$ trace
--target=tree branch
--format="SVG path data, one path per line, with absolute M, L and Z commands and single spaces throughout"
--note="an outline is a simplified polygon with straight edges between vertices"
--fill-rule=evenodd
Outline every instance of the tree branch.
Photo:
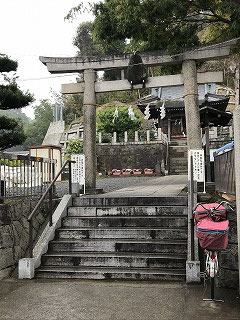
M 220 21 L 225 23 L 227 24 L 230 24 L 231 22 L 231 20 L 229 20 L 217 14 L 212 10 L 214 9 L 210 9 L 210 11 L 211 11 L 213 15 L 211 16 L 217 17 L 215 18 L 219 19 L 219 23 Z
M 226 24 L 230 24 L 231 22 L 231 20 L 229 20 L 219 15 L 215 12 L 213 8 L 209 7 L 210 8 L 205 8 L 205 10 L 206 10 L 204 14 L 199 12 L 197 13 L 200 15 L 204 15 L 213 16 L 218 19 L 219 19 L 219 23 L 220 21 L 226 23 Z M 193 1 L 192 6 L 201 11 L 202 10 L 204 9 L 196 3 L 195 4 Z M 240 5 L 240 0 L 234 0 L 237 1 Z M 208 11 L 209 11 L 213 14 L 212 15 L 207 12 Z

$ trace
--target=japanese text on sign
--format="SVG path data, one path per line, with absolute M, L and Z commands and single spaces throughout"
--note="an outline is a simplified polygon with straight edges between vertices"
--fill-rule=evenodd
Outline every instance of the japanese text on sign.
M 72 182 L 75 183 L 79 183 L 80 185 L 84 185 L 85 183 L 85 155 L 81 154 L 82 155 L 71 155 L 71 160 L 77 162 L 72 164 Z
M 192 154 L 193 162 L 193 179 L 198 182 L 204 182 L 205 180 L 205 173 L 204 154 L 204 150 L 189 150 L 189 165 L 190 163 L 190 157 Z

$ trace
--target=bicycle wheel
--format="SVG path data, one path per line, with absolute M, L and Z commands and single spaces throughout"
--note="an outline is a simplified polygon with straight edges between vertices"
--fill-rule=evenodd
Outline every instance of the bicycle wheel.
M 214 295 L 215 283 L 215 277 L 211 277 L 210 279 L 211 291 L 211 299 L 213 300 L 214 299 Z

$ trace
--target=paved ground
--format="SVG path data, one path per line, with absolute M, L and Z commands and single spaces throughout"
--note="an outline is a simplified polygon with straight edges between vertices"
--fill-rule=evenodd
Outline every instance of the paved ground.
M 139 197 L 143 196 L 148 197 L 174 196 L 178 195 L 181 191 L 187 184 L 187 175 L 169 175 L 171 176 L 157 177 L 154 179 L 143 181 L 139 184 L 132 185 L 128 185 L 127 187 L 110 192 L 109 192 L 104 196 L 115 197 Z
M 156 177 L 138 176 L 133 176 L 129 177 L 108 177 L 98 178 L 96 181 L 96 186 L 98 189 L 102 189 L 105 191 L 103 192 L 108 192 L 119 189 L 134 185 L 136 186 L 146 182 L 149 181 L 156 179 Z M 59 195 L 64 194 L 68 192 L 68 183 L 67 181 L 65 182 L 57 183 L 57 191 Z
M 171 175 L 173 176 L 157 177 L 138 176 L 124 177 L 113 177 L 99 178 L 96 182 L 97 188 L 102 189 L 111 196 L 124 196 L 124 194 L 130 196 L 142 196 L 147 194 L 150 196 L 159 196 L 170 195 L 169 192 L 170 191 L 172 195 L 177 195 L 181 190 L 187 183 L 187 176 Z M 68 182 L 62 182 L 57 184 L 57 192 L 59 197 L 68 192 Z M 119 191 L 115 194 L 110 194 L 110 193 L 117 190 Z
M 237 298 L 237 292 L 229 289 L 220 289 L 218 295 L 225 299 L 225 303 L 207 302 L 202 301 L 202 297 L 204 290 L 203 285 L 187 285 L 183 283 L 168 283 L 124 282 L 80 281 L 58 281 L 20 280 L 9 279 L 0 281 L 0 319 L 23 320 L 36 320 L 40 319 L 49 320 L 133 320 L 223 320 L 240 320 L 240 299 Z
M 217 298 L 225 298 L 225 303 L 206 302 L 202 301 L 202 296 L 209 297 L 209 288 L 204 292 L 204 285 L 188 285 L 184 283 L 150 282 L 113 282 L 70 280 L 17 280 L 12 278 L 0 281 L 0 320 L 69 320 L 164 320 L 240 320 L 240 300 L 236 291 L 223 288 L 217 290 Z M 115 187 L 127 183 L 125 189 L 109 193 L 110 196 L 119 196 L 123 194 L 130 196 L 142 196 L 177 195 L 186 184 L 186 177 L 173 176 L 158 178 L 150 178 L 145 181 L 140 178 L 112 179 L 107 182 L 114 182 L 111 190 Z

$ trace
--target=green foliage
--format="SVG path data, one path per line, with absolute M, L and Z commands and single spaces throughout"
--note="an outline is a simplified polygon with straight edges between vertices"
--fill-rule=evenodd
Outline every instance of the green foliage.
M 70 94 L 64 95 L 58 92 L 51 90 L 51 95 L 54 101 L 54 105 L 59 105 L 63 106 L 63 118 L 65 122 L 66 125 L 68 125 L 73 121 L 78 118 L 80 118 L 83 114 L 83 94 Z
M 31 94 L 22 92 L 14 81 L 13 79 L 12 81 L 6 76 L 5 72 L 16 71 L 18 65 L 17 62 L 10 59 L 5 55 L 0 55 L 0 72 L 4 77 L 5 80 L 9 83 L 5 85 L 0 85 L 0 109 L 3 110 L 15 109 L 19 109 L 26 106 L 34 100 Z M 26 139 L 24 132 L 23 125 L 21 121 L 8 118 L 3 114 L 0 118 L 0 151 L 20 144 Z
M 63 110 L 63 117 L 66 125 L 68 125 L 77 118 L 80 118 L 83 114 L 83 95 L 81 94 L 77 95 L 64 95 L 63 98 L 64 109 Z
M 102 143 L 110 143 L 112 139 L 112 138 L 111 134 L 105 134 L 103 135 L 102 136 Z M 96 139 L 96 143 L 99 143 L 99 137 L 97 134 Z
M 11 167 L 20 167 L 22 166 L 22 162 L 19 160 L 2 159 L 1 159 L 0 160 L 0 164 L 3 165 Z
M 102 93 L 97 94 L 97 103 L 101 105 L 103 104 L 110 103 L 113 101 L 120 101 L 123 103 L 132 103 L 130 102 L 135 101 L 139 98 L 138 96 L 138 92 L 136 91 L 124 91 L 120 92 L 116 92 Z
M 6 116 L 1 116 L 0 119 L 0 151 L 4 150 L 13 146 L 21 144 L 25 139 L 26 138 L 24 132 L 22 123 L 13 119 L 5 117 Z
M 1 74 L 3 72 L 7 72 L 16 71 L 17 69 L 18 63 L 15 61 L 8 58 L 8 56 L 4 55 L 0 55 L 0 70 Z
M 24 148 L 28 148 L 32 146 L 41 145 L 49 126 L 52 121 L 53 117 L 52 110 L 54 106 L 55 105 L 51 104 L 48 100 L 42 100 L 39 105 L 35 106 L 34 112 L 35 118 L 29 125 L 25 128 L 26 140 L 24 143 Z
M 69 12 L 67 18 L 72 19 L 86 10 L 93 12 L 95 19 L 91 30 L 95 43 L 101 44 L 104 51 L 115 49 L 121 43 L 121 52 L 146 51 L 160 50 L 162 49 L 172 53 L 180 52 L 190 47 L 209 42 L 219 42 L 240 36 L 240 0 L 183 0 L 179 1 L 173 0 L 106 0 L 84 6 L 83 2 Z
M 124 52 L 126 46 L 125 41 L 117 40 L 112 45 L 108 47 L 104 46 L 103 42 L 101 42 L 97 41 L 96 37 L 95 37 L 94 26 L 93 22 L 89 21 L 79 24 L 79 25 L 76 32 L 76 35 L 73 40 L 73 43 L 78 49 L 79 50 L 77 54 L 81 56 L 97 56 L 106 55 L 119 54 Z
M 131 120 L 128 114 L 128 107 L 119 107 L 118 110 L 118 118 L 113 122 L 115 107 L 108 107 L 107 109 L 98 113 L 98 118 L 97 129 L 99 132 L 106 133 L 111 133 L 116 132 L 118 136 L 123 137 L 125 131 L 128 131 L 129 136 L 133 135 L 135 130 L 136 131 L 141 130 L 141 126 L 143 119 L 139 117 L 139 116 L 135 111 L 136 120 Z
M 0 116 L 5 116 L 13 119 L 22 121 L 25 125 L 29 123 L 31 120 L 26 114 L 21 111 L 21 109 L 14 109 L 16 110 L 12 109 L 14 110 L 0 110 Z
M 81 56 L 94 56 L 103 55 L 103 51 L 102 46 L 94 42 L 92 30 L 93 26 L 92 22 L 84 22 L 80 24 L 79 25 L 77 29 L 76 34 L 74 38 L 73 43 L 78 49 L 79 50 L 77 54 Z
M 171 53 L 180 52 L 189 47 L 198 45 L 201 41 L 200 35 L 202 31 L 214 26 L 214 30 L 211 37 L 208 41 L 222 41 L 240 36 L 240 7 L 235 1 L 215 0 L 183 0 L 179 1 L 173 0 L 106 0 L 96 3 L 93 7 L 93 12 L 95 16 L 94 26 L 93 30 L 97 41 L 102 43 L 104 47 L 111 47 L 116 41 L 130 39 L 130 43 L 129 47 L 134 48 L 140 51 L 164 49 Z M 208 40 L 205 37 L 204 41 Z
M 65 17 L 64 19 L 72 21 L 70 20 L 72 20 L 79 14 L 83 14 L 83 13 L 92 11 L 92 7 L 93 5 L 89 2 L 84 6 L 83 2 L 79 2 L 81 3 L 75 7 L 72 8 Z
M 68 145 L 66 150 L 65 159 L 70 159 L 72 154 L 79 154 L 83 153 L 83 141 L 79 139 L 74 139 L 76 140 L 69 140 Z
M 27 92 L 28 93 L 23 93 L 14 82 L 10 84 L 6 85 L 0 85 L 0 107 L 5 110 L 10 109 L 21 108 L 27 106 L 33 99 L 31 94 Z
M 131 168 L 133 166 L 134 160 L 133 156 L 129 156 L 127 160 L 127 168 Z
M 107 48 L 102 45 L 102 43 L 96 41 L 93 31 L 93 23 L 89 21 L 88 22 L 84 22 L 79 25 L 77 29 L 76 35 L 72 43 L 78 48 L 77 54 L 81 56 L 98 56 L 116 54 L 123 53 L 124 51 L 125 45 L 123 41 L 117 41 L 109 47 Z M 106 70 L 103 75 L 104 80 L 116 80 L 121 78 L 121 70 Z

